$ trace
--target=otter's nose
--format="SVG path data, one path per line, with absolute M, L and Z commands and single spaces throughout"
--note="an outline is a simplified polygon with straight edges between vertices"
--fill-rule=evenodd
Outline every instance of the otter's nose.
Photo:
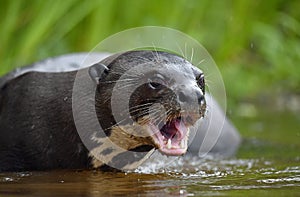
M 178 92 L 178 98 L 181 103 L 190 103 L 197 102 L 199 105 L 203 103 L 205 98 L 204 97 L 204 96 L 199 89 L 195 88 L 189 88 L 185 87 L 187 88 L 181 88 Z

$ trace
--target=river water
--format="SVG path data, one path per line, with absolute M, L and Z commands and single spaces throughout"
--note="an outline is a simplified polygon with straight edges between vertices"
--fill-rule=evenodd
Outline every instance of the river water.
M 79 196 L 84 197 L 109 196 L 228 196 L 300 196 L 300 117 L 299 113 L 291 112 L 282 112 L 262 112 L 253 117 L 237 117 L 233 118 L 244 139 L 240 149 L 234 158 L 224 159 L 216 158 L 212 157 L 200 159 L 195 157 L 180 158 L 172 162 L 171 165 L 165 168 L 155 169 L 150 166 L 139 169 L 134 172 L 120 173 L 113 173 L 94 171 L 62 170 L 58 171 L 44 172 L 0 173 L 0 197 L 9 196 L 13 197 L 22 196 Z

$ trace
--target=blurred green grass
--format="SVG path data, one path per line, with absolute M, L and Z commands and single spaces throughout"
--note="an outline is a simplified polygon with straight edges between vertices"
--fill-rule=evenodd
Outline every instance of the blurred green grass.
M 47 57 L 74 52 L 89 51 L 102 40 L 108 36 L 128 28 L 149 25 L 164 26 L 177 29 L 192 36 L 205 46 L 215 60 L 223 75 L 228 96 L 229 106 L 234 106 L 238 101 L 253 99 L 266 92 L 270 94 L 294 93 L 300 93 L 300 66 L 296 64 L 300 61 L 300 1 L 270 0 L 253 1 L 239 0 L 218 1 L 204 0 L 108 0 L 91 0 L 87 1 L 75 0 L 32 0 L 28 1 L 22 0 L 1 0 L 0 13 L 0 57 L 1 61 L 0 76 L 17 67 L 22 66 Z

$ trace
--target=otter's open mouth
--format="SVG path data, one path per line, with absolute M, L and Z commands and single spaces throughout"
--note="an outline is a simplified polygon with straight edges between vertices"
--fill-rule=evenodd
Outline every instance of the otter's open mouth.
M 178 117 L 165 123 L 166 124 L 160 125 L 150 124 L 150 128 L 154 134 L 152 137 L 156 146 L 160 152 L 166 155 L 177 156 L 179 156 L 185 154 L 187 150 L 188 144 L 189 128 L 187 122 L 182 117 Z

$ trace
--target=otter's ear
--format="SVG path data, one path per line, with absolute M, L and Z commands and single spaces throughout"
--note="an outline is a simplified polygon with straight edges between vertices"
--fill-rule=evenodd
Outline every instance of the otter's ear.
M 99 84 L 99 80 L 105 77 L 108 73 L 109 69 L 104 64 L 100 63 L 97 63 L 93 65 L 89 68 L 89 74 L 92 80 L 97 84 Z

